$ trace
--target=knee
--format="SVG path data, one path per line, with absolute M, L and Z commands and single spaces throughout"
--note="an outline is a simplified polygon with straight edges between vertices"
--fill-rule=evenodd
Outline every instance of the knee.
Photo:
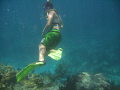
M 39 49 L 45 49 L 45 46 L 41 44 L 39 45 Z
M 38 47 L 39 47 L 40 49 L 41 45 L 40 43 Z
M 39 44 L 39 48 L 43 47 L 43 45 L 41 44 Z

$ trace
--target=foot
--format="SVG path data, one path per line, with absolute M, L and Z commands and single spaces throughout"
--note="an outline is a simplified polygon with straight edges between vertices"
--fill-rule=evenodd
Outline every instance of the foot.
M 44 61 L 39 61 L 35 63 L 38 64 L 45 65 L 47 63 Z
M 63 48 L 59 48 L 58 50 L 63 51 Z

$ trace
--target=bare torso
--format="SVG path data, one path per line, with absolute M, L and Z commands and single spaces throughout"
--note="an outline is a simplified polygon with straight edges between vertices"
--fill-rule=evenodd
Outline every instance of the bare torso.
M 60 31 L 60 33 L 63 27 L 63 22 L 60 16 L 54 11 L 54 14 L 52 22 L 51 29 L 55 29 Z

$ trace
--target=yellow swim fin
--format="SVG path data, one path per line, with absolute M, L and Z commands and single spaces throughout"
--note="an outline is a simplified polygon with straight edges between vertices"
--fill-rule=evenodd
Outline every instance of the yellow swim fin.
M 54 52 L 49 53 L 48 56 L 55 60 L 60 60 L 62 56 L 62 52 L 63 50 L 64 49 L 60 48 Z
M 16 74 L 16 78 L 17 82 L 18 82 L 27 75 L 28 75 L 29 72 L 38 67 L 45 65 L 45 63 L 43 62 L 35 62 L 37 63 L 32 63 L 28 65 L 20 71 L 20 72 Z

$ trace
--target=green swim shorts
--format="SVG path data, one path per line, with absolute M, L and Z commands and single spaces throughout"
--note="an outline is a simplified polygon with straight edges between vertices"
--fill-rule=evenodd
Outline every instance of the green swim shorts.
M 51 50 L 49 49 L 54 49 L 61 41 L 61 35 L 60 31 L 56 30 L 57 29 L 53 29 L 51 30 L 46 34 L 44 42 L 42 44 L 46 47 L 46 51 Z

